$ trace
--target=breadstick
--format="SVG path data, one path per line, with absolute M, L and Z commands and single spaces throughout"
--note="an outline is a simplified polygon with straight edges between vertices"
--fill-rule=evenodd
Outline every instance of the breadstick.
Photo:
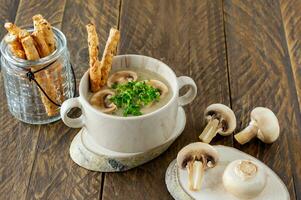
M 5 36 L 4 40 L 8 45 L 9 46 L 11 51 L 13 55 L 19 58 L 26 59 L 25 53 L 21 44 L 20 41 L 19 41 L 17 36 L 9 33 Z
M 48 46 L 46 42 L 42 31 L 38 30 L 35 30 L 32 34 L 32 36 L 35 42 L 36 46 L 37 49 L 41 58 L 44 57 L 48 56 L 50 53 L 49 47 Z
M 10 33 L 8 34 L 7 34 L 4 40 L 8 44 L 13 55 L 14 55 L 17 57 L 24 59 L 26 58 L 25 53 L 19 40 L 18 37 L 21 30 L 20 28 L 13 24 L 9 22 L 6 22 L 4 26 L 7 30 Z
M 90 88 L 92 92 L 96 92 L 100 90 L 101 76 L 102 76 L 101 72 L 100 63 L 98 59 L 99 47 L 99 42 L 95 26 L 92 24 L 87 24 L 86 27 L 88 35 L 88 39 L 89 57 L 89 66 L 90 84 Z
M 38 49 L 41 57 L 43 57 L 47 56 L 53 52 L 56 48 L 54 34 L 51 27 L 50 23 L 42 17 L 43 16 L 39 14 L 32 17 L 35 31 L 34 31 L 33 35 L 35 36 L 34 38 L 39 47 Z M 48 78 L 53 81 L 53 82 L 55 89 L 54 93 L 56 93 L 57 99 L 60 99 L 59 102 L 63 103 L 64 99 L 64 96 L 62 82 L 63 84 L 62 75 L 62 70 L 63 66 L 59 63 L 56 62 L 56 63 L 51 66 L 50 67 L 50 68 L 45 71 Z M 55 74 L 57 76 L 52 76 Z
M 64 62 L 60 59 L 58 59 L 50 66 L 46 69 L 45 70 L 47 78 L 50 80 L 54 90 L 53 93 L 53 100 L 61 104 L 64 100 L 65 99 L 64 94 L 64 87 L 62 84 L 62 73 L 60 73 L 63 67 L 62 63 Z
M 54 45 L 53 44 L 49 45 L 48 44 L 46 40 L 46 32 L 45 27 L 46 26 L 42 25 L 44 18 L 39 14 L 36 15 L 32 17 L 34 26 L 34 31 L 32 34 L 34 38 L 34 39 L 39 47 L 38 48 L 39 52 L 41 57 L 44 57 L 48 55 L 53 52 L 53 51 L 50 46 Z M 53 33 L 50 34 L 53 36 Z M 52 30 L 51 31 L 52 33 Z
M 35 30 L 39 30 L 43 33 L 45 40 L 45 41 L 48 46 L 50 52 L 51 54 L 54 50 L 55 52 L 56 46 L 55 41 L 54 34 L 51 27 L 50 23 L 46 20 L 40 15 L 39 14 L 34 16 L 33 17 L 34 26 Z
M 34 44 L 34 40 L 33 39 L 27 31 L 23 30 L 19 33 L 20 40 L 28 60 L 38 60 L 40 57 L 38 52 Z
M 57 91 L 59 91 L 59 95 L 57 97 L 57 101 L 61 103 L 63 103 L 63 102 L 65 99 L 64 92 L 64 88 L 62 84 L 63 82 L 62 78 L 63 79 L 61 71 L 62 71 L 63 67 L 64 66 L 60 63 L 62 62 L 57 62 L 59 63 L 54 63 L 55 66 L 54 67 L 56 70 L 58 78 L 58 84 L 55 85 Z
M 100 86 L 102 86 L 101 87 L 106 85 L 110 70 L 111 70 L 113 57 L 115 53 L 120 37 L 120 33 L 117 29 L 113 28 L 110 29 L 109 37 L 106 44 L 101 62 L 101 67 L 100 65 L 101 71 L 101 76 L 102 74 Z
M 12 23 L 8 22 L 4 24 L 5 30 L 6 28 L 8 32 L 14 35 L 18 36 L 21 31 L 21 28 L 20 28 L 14 24 Z
M 38 23 L 40 23 L 40 21 L 44 19 L 42 15 L 40 14 L 36 14 L 38 15 L 35 15 L 32 17 L 34 26 L 34 29 L 37 30 L 38 28 Z
M 28 60 L 38 60 L 40 57 L 38 51 L 34 45 L 34 41 L 30 34 L 26 31 L 22 31 L 20 34 L 21 43 L 25 52 L 26 56 Z M 43 76 L 42 71 L 36 74 L 36 79 L 38 83 L 43 85 L 46 87 L 42 89 L 46 90 L 45 91 L 49 96 L 49 97 L 53 99 L 53 90 L 54 92 L 53 86 L 49 80 L 48 78 L 43 78 Z M 40 90 L 41 96 L 41 98 L 48 116 L 53 116 L 57 114 L 58 113 L 57 106 L 50 102 L 44 94 Z

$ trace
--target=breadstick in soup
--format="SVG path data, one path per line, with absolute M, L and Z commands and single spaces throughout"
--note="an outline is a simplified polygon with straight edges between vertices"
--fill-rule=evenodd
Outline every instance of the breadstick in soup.
M 102 87 L 106 85 L 108 78 L 110 70 L 111 70 L 113 57 L 115 54 L 120 37 L 120 32 L 116 29 L 111 27 L 108 39 L 106 44 L 101 62 L 101 72 L 102 76 L 101 78 L 101 82 L 100 86 Z
M 92 24 L 87 24 L 86 27 L 88 35 L 88 39 L 89 59 L 89 66 L 90 84 L 90 88 L 92 92 L 96 92 L 100 90 L 101 77 L 102 77 L 99 59 L 98 60 L 99 46 L 99 41 L 96 30 L 95 26 Z

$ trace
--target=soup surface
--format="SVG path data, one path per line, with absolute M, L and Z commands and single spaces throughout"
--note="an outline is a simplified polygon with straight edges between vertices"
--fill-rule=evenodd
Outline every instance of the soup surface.
M 136 68 L 128 68 L 111 71 L 107 84 L 107 87 L 94 94 L 91 94 L 90 103 L 96 108 L 102 112 L 109 114 L 120 116 L 136 116 L 145 114 L 150 113 L 160 108 L 169 102 L 172 96 L 172 90 L 170 86 L 166 80 L 160 75 L 152 71 L 146 69 Z

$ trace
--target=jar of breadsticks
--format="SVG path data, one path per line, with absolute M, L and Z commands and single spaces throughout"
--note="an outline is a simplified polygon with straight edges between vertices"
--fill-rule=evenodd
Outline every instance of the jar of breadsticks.
M 4 23 L 8 33 L 1 42 L 0 46 L 1 52 L 1 69 L 3 77 L 5 90 L 7 99 L 8 107 L 13 116 L 24 122 L 32 124 L 46 124 L 60 119 L 60 106 L 64 100 L 75 96 L 76 88 L 74 73 L 70 61 L 66 39 L 63 33 L 58 29 L 53 27 L 40 15 L 34 15 L 33 20 L 34 28 L 28 29 L 23 29 L 12 23 Z

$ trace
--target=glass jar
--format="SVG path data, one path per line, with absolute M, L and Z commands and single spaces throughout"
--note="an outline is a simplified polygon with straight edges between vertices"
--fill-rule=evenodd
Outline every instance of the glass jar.
M 4 85 L 9 109 L 13 116 L 22 121 L 31 124 L 46 124 L 60 119 L 59 105 L 66 99 L 74 97 L 75 90 L 74 73 L 71 64 L 65 36 L 60 30 L 53 28 L 56 41 L 56 50 L 51 54 L 45 57 L 35 61 L 21 59 L 13 56 L 9 48 L 4 39 L 1 42 L 0 47 L 2 56 L 1 57 L 1 69 L 4 81 Z M 31 28 L 28 32 L 33 32 Z

